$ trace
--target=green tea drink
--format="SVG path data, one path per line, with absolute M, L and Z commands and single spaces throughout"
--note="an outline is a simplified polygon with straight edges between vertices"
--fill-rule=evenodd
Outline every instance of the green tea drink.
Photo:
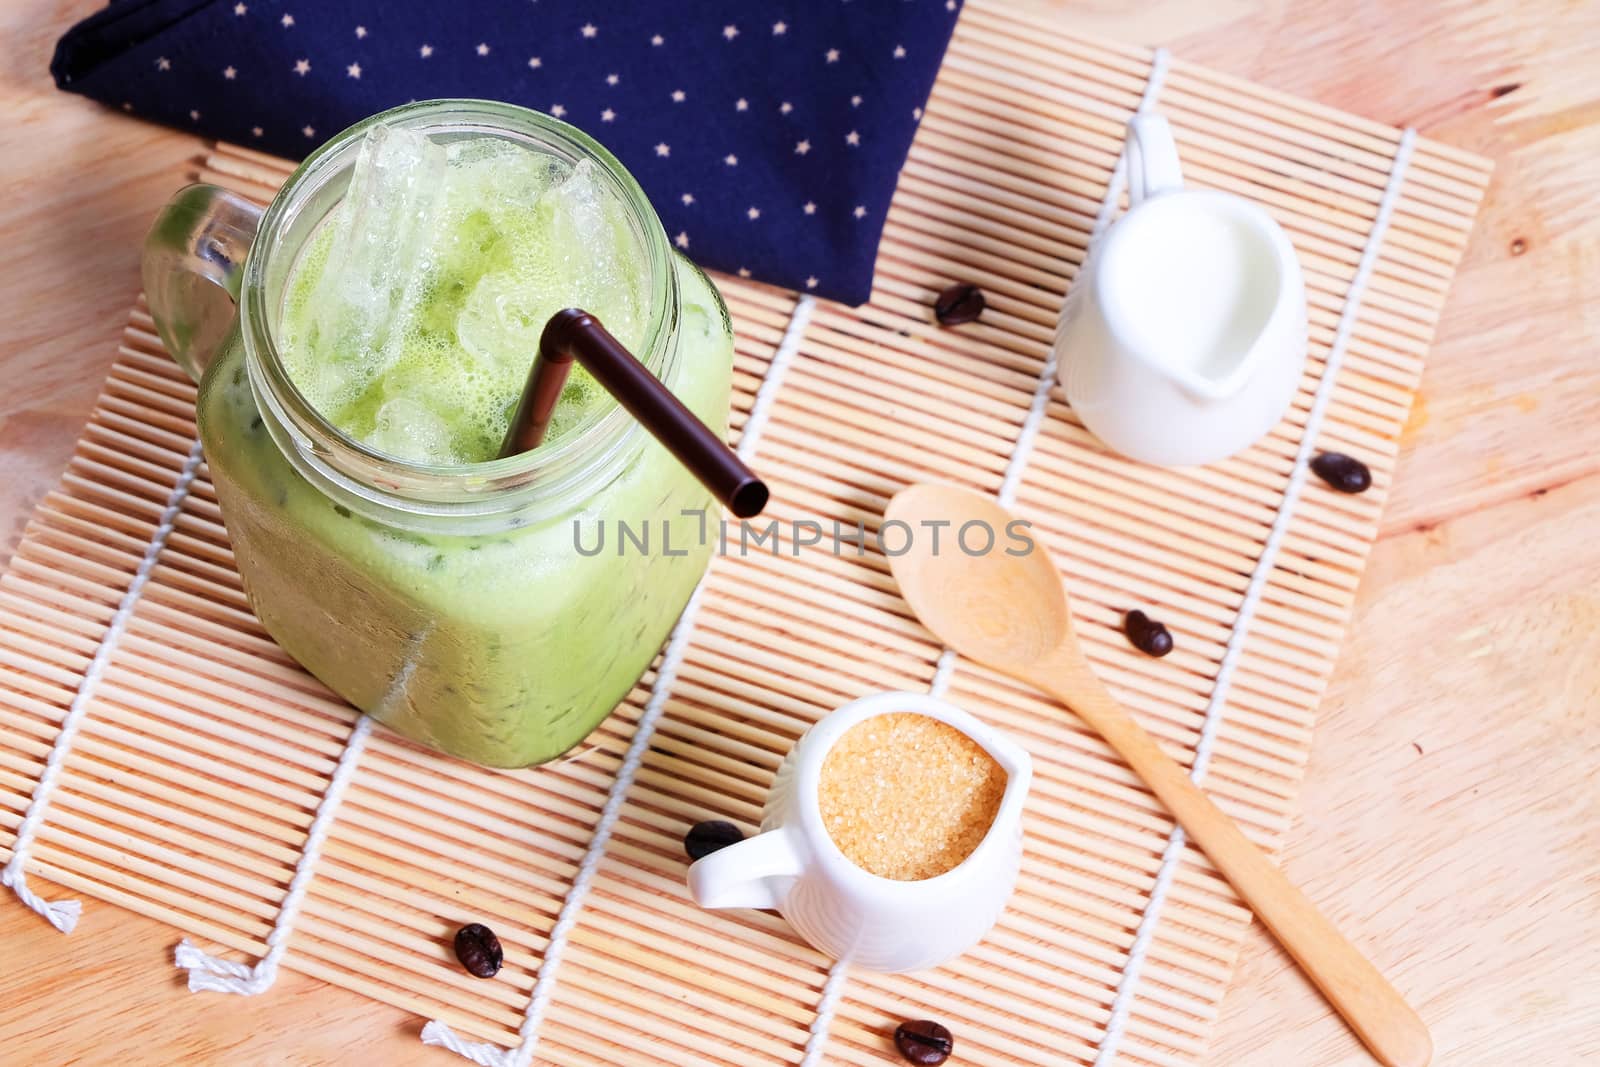
M 415 516 L 313 478 L 289 459 L 237 344 L 214 362 L 203 383 L 200 417 L 207 459 L 251 605 L 268 632 L 311 672 L 352 703 L 417 741 L 475 762 L 510 768 L 549 760 L 576 744 L 629 692 L 662 643 L 709 559 L 716 512 L 711 495 L 663 448 L 634 424 L 556 502 L 488 517 Z M 379 126 L 369 132 L 344 199 L 304 245 L 284 287 L 275 348 L 300 396 L 343 434 L 398 460 L 466 470 L 495 457 L 549 315 L 566 306 L 584 306 L 637 354 L 646 342 L 652 316 L 644 255 L 623 203 L 599 181 L 590 161 L 576 164 L 494 137 L 439 143 L 416 133 Z M 677 256 L 668 256 L 678 287 L 675 365 L 663 378 L 691 410 L 718 432 L 726 432 L 732 356 L 731 326 L 721 299 L 705 276 Z M 586 444 L 613 403 L 581 370 L 574 371 L 542 451 Z M 650 550 L 619 552 L 614 523 L 649 527 Z M 604 523 L 604 550 L 593 551 Z
M 422 463 L 467 464 L 495 458 L 545 325 L 559 309 L 579 306 L 592 313 L 630 350 L 640 352 L 649 313 L 640 253 L 623 205 L 602 187 L 593 162 L 572 166 L 503 139 L 484 137 L 439 144 L 423 134 L 380 126 L 370 131 L 342 208 L 319 231 L 292 273 L 282 319 L 280 353 L 294 383 L 308 400 L 343 432 L 391 455 Z M 567 386 L 548 440 L 552 444 L 609 398 L 580 368 Z

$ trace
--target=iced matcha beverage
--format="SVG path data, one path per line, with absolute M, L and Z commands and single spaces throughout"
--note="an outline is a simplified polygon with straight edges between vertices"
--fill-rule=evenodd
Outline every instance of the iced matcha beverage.
M 367 131 L 349 190 L 337 211 L 316 232 L 291 273 L 280 328 L 280 354 L 295 386 L 320 413 L 346 434 L 405 461 L 453 465 L 477 463 L 495 458 L 546 322 L 563 307 L 580 307 L 594 314 L 633 352 L 644 344 L 649 308 L 641 256 L 623 204 L 604 189 L 594 163 L 582 160 L 575 168 L 506 140 L 486 136 L 439 143 L 422 133 L 380 125 Z M 610 399 L 580 368 L 567 385 L 547 440 L 553 445 Z
M 656 653 L 706 566 L 717 511 L 708 491 L 580 370 L 573 371 L 545 444 L 525 456 L 495 460 L 546 322 L 554 311 L 577 305 L 593 313 L 707 424 L 725 434 L 732 362 L 732 331 L 722 300 L 703 274 L 670 251 L 653 215 L 621 168 L 575 131 L 517 109 L 484 106 L 527 117 L 534 136 L 514 138 L 433 129 L 420 119 L 372 126 L 346 150 L 348 187 L 318 218 L 309 192 L 299 214 L 268 212 L 246 273 L 242 338 L 224 346 L 202 380 L 200 422 L 206 458 L 251 605 L 267 630 L 288 652 L 340 695 L 408 737 L 468 760 L 507 768 L 547 761 L 576 745 L 625 697 Z M 617 542 L 617 522 L 648 530 L 649 550 Z M 276 267 L 254 261 L 271 233 Z

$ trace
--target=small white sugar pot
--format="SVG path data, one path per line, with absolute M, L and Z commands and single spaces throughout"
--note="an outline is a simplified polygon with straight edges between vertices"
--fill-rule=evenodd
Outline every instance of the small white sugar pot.
M 1013 890 L 1021 864 L 1023 806 L 1031 778 L 1031 761 L 1025 750 L 956 706 L 923 694 L 892 692 L 862 698 L 830 713 L 801 736 L 780 765 L 764 809 L 761 834 L 697 860 L 688 871 L 689 890 L 697 904 L 709 908 L 776 908 L 803 938 L 823 952 L 873 971 L 895 972 L 934 967 L 974 946 L 992 927 Z M 1006 774 L 1006 786 L 988 831 L 967 859 L 945 873 L 918 881 L 898 881 L 876 875 L 855 864 L 836 845 L 824 825 L 818 797 L 824 760 L 832 746 L 852 727 L 874 715 L 913 713 L 937 719 L 960 731 L 986 751 Z

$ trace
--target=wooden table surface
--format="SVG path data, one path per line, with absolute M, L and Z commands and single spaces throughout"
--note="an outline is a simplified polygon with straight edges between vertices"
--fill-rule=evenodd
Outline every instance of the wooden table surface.
M 1286 868 L 1409 996 L 1433 1029 L 1439 1065 L 1600 1064 L 1600 633 L 1600 237 L 1600 3 L 1437 0 L 1352 5 L 1334 0 L 1154 0 L 1129 13 L 1110 0 L 1055 0 L 1056 15 L 1077 29 L 1169 47 L 1183 57 L 1492 156 L 1497 171 L 1439 331 L 1346 649 L 1325 701 Z M 104 0 L 9 0 L 0 7 L 0 171 L 4 309 L 0 327 L 0 562 L 9 557 L 30 511 L 59 476 L 102 380 L 138 286 L 137 255 L 146 225 L 202 144 L 54 91 L 46 73 L 54 38 Z M 189 996 L 171 962 L 172 930 L 92 900 L 75 935 L 64 938 L 6 895 L 0 902 L 0 1064 L 321 1064 L 453 1062 L 416 1042 L 420 1020 L 288 971 L 262 998 Z M 1369 1062 L 1304 979 L 1257 925 L 1219 1022 L 1210 1062 L 1229 1067 L 1306 1067 Z

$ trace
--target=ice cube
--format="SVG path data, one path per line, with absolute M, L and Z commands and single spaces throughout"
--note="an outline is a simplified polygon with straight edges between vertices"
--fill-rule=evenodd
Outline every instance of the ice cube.
M 508 210 L 529 210 L 546 189 L 560 181 L 570 167 L 554 156 L 533 153 L 517 143 L 500 138 L 475 137 L 447 143 L 447 154 L 453 177 L 452 192 L 466 195 L 467 203 L 459 205 L 462 209 L 486 208 L 496 215 Z
M 450 433 L 445 421 L 416 400 L 406 397 L 395 397 L 384 402 L 377 413 L 375 426 L 368 442 L 380 451 L 408 460 L 438 462 L 443 457 L 451 457 L 453 451 Z
M 592 163 L 584 160 L 540 196 L 532 212 L 508 213 L 504 220 L 511 269 L 484 279 L 485 292 L 469 305 L 463 336 L 480 332 L 471 319 L 492 310 L 494 323 L 507 340 L 517 344 L 536 341 L 549 317 L 565 307 L 580 307 L 593 312 L 624 345 L 636 350 L 643 340 L 642 255 L 619 199 L 603 185 Z
M 648 309 L 644 256 L 625 205 L 590 162 L 577 165 L 501 138 L 434 139 L 413 131 L 376 125 L 364 137 L 345 197 L 319 238 L 317 255 L 296 267 L 307 271 L 307 291 L 296 296 L 292 341 L 305 355 L 295 380 L 340 428 L 397 457 L 448 463 L 478 462 L 494 455 L 548 319 L 564 307 L 580 306 L 597 315 L 623 344 L 641 355 Z M 571 426 L 609 399 L 584 375 L 575 373 L 556 423 Z
M 643 292 L 644 257 L 621 201 L 604 183 L 593 163 L 584 160 L 540 202 L 540 210 L 549 220 L 548 246 L 564 253 L 559 269 L 567 292 L 563 306 L 581 306 L 598 314 L 610 332 L 635 352 L 643 341 L 646 297 Z
M 445 148 L 421 133 L 379 124 L 366 133 L 347 190 L 334 221 L 335 235 L 329 263 L 312 298 L 311 314 L 323 351 L 337 359 L 359 361 L 364 382 L 377 377 L 395 356 L 408 309 L 408 291 L 425 265 L 435 226 L 448 163 Z
M 511 366 L 529 367 L 537 348 L 542 331 L 550 317 L 565 306 L 553 300 L 548 280 L 523 270 L 512 270 L 487 275 L 478 281 L 457 318 L 456 333 L 461 346 L 475 359 L 489 368 L 505 369 Z

